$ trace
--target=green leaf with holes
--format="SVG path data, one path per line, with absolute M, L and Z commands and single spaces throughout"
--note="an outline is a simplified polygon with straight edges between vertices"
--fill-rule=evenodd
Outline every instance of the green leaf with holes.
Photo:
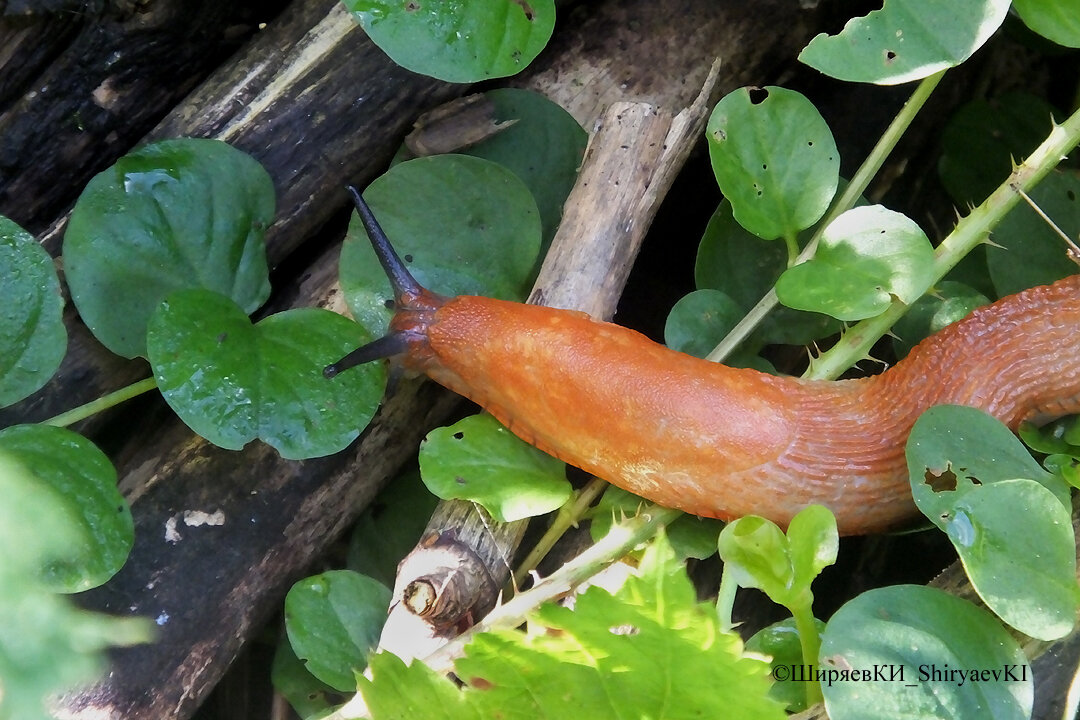
M 882 313 L 895 298 L 907 303 L 916 301 L 929 288 L 934 260 L 933 249 L 927 237 L 913 220 L 877 205 L 855 208 L 842 214 L 825 229 L 818 250 L 812 259 L 785 271 L 776 284 L 777 297 L 788 307 L 824 313 L 844 321 L 860 320 Z
M 707 137 L 713 170 L 725 198 L 730 201 L 735 219 L 749 231 L 765 239 L 795 236 L 823 216 L 837 188 L 840 157 L 830 130 L 812 103 L 798 92 L 771 86 L 764 88 L 742 88 L 729 93 L 714 108 L 707 125 Z
M 110 350 L 125 357 L 146 356 L 146 325 L 163 298 L 179 289 L 201 287 L 227 295 L 249 314 L 264 303 L 270 291 L 263 235 L 274 214 L 274 189 L 268 173 L 252 157 L 220 141 L 203 139 L 176 139 L 151 143 L 128 154 L 90 181 L 76 203 L 64 237 L 63 252 L 66 277 L 74 303 L 91 331 Z
M 63 302 L 57 275 L 52 259 L 30 234 L 9 219 L 0 216 L 0 301 L 0 408 L 15 403 L 40 389 L 58 368 L 66 350 L 67 336 L 62 320 Z
M 306 578 L 294 584 L 286 596 L 284 609 L 286 630 L 293 650 L 311 674 L 334 689 L 345 692 L 356 690 L 356 675 L 367 667 L 367 655 L 377 645 L 391 599 L 391 591 L 379 582 L 349 570 L 335 570 Z
M 941 590 L 924 586 L 902 585 L 864 591 L 839 609 L 826 625 L 817 669 L 823 676 L 822 689 L 828 716 L 833 720 L 931 720 L 939 718 L 993 718 L 997 720 L 1029 720 L 1033 702 L 1033 681 L 1028 661 L 1018 644 L 988 612 Z
M 823 33 L 816 36 L 799 55 L 799 60 L 824 73 L 841 80 L 891 85 L 922 79 L 934 73 L 960 64 L 982 46 L 1004 21 L 1009 9 L 1010 0 L 951 0 L 947 2 L 928 2 L 924 0 L 886 0 L 880 9 L 848 21 L 838 35 L 830 36 Z
M 487 160 L 459 155 L 441 155 L 402 162 L 370 184 L 363 195 L 414 278 L 430 290 L 448 296 L 463 294 L 521 301 L 527 296 L 541 241 L 541 229 L 537 206 L 527 187 L 513 172 Z M 385 334 L 392 313 L 393 293 L 359 220 L 355 213 L 340 255 L 340 282 L 350 309 L 359 324 L 375 337 Z
M 913 496 L 918 508 L 950 538 L 977 592 L 987 605 L 1008 624 L 1033 637 L 1051 641 L 1071 632 L 1080 603 L 1068 489 L 1060 478 L 1042 469 L 1003 424 L 979 410 L 957 406 L 937 406 L 924 413 L 913 426 L 907 445 L 907 459 Z
M 193 430 L 220 447 L 237 450 L 256 437 L 266 441 L 288 460 L 330 455 L 343 449 L 356 438 L 372 417 L 384 390 L 385 370 L 381 363 L 372 363 L 328 381 L 323 375 L 323 368 L 369 339 L 357 325 L 341 315 L 320 309 L 297 309 L 273 315 L 253 325 L 243 310 L 228 298 L 207 290 L 183 290 L 168 297 L 150 320 L 148 336 L 149 357 L 159 389 L 168 403 Z
M 130 508 L 117 489 L 117 474 L 110 461 L 91 441 L 72 431 L 47 425 L 17 425 L 0 430 L 0 452 L 20 465 L 27 475 L 65 511 L 65 541 L 60 549 L 52 546 L 50 555 L 42 570 L 42 577 L 50 588 L 59 592 L 78 592 L 102 585 L 122 567 L 133 545 L 134 529 Z
M 555 0 L 462 0 L 458 2 L 441 2 L 437 0 L 344 0 L 345 5 L 372 40 L 396 63 L 404 68 L 448 82 L 469 83 L 516 74 L 525 68 L 546 45 L 552 33 L 555 19 Z
M 572 489 L 565 476 L 565 464 L 520 440 L 488 414 L 481 414 L 465 418 L 452 426 L 434 429 L 422 443 L 420 450 L 420 466 L 422 479 L 430 491 L 442 499 L 464 499 L 479 503 L 498 521 L 507 522 L 550 512 L 558 508 L 568 500 Z

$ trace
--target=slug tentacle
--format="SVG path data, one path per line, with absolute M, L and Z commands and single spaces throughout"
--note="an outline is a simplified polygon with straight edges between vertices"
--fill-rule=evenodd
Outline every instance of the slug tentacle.
M 910 491 L 903 446 L 916 418 L 933 404 L 962 404 L 982 409 L 1014 428 L 1024 419 L 1042 421 L 1080 409 L 1080 275 L 999 300 L 928 338 L 895 366 L 875 377 L 840 381 L 808 381 L 727 367 L 670 350 L 631 330 L 592 319 L 582 313 L 469 296 L 444 299 L 429 293 L 413 281 L 392 250 L 379 252 L 387 270 L 403 288 L 389 336 L 359 350 L 331 368 L 336 372 L 359 362 L 389 355 L 484 407 L 518 436 L 563 460 L 655 502 L 695 514 L 726 519 L 753 513 L 785 525 L 807 504 L 825 504 L 834 514 L 843 534 L 878 532 L 903 525 L 917 514 Z M 390 246 L 357 193 L 357 204 L 374 245 Z

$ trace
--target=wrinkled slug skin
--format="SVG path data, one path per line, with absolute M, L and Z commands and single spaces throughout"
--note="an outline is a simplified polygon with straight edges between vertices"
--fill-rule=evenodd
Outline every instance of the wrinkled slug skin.
M 731 368 L 672 351 L 620 326 L 594 321 L 581 313 L 468 296 L 453 297 L 431 314 L 395 321 L 396 329 L 416 333 L 403 363 L 480 404 L 521 438 L 565 461 L 657 503 L 699 515 L 726 518 L 757 513 L 785 526 L 800 509 L 815 502 L 831 508 L 844 535 L 877 532 L 901 525 L 914 514 L 903 449 L 912 424 L 924 410 L 935 404 L 964 404 L 988 411 L 1014 429 L 1022 419 L 1044 420 L 1080 410 L 1080 275 L 1032 289 L 985 307 L 924 341 L 904 360 L 878 376 L 847 381 L 808 381 Z

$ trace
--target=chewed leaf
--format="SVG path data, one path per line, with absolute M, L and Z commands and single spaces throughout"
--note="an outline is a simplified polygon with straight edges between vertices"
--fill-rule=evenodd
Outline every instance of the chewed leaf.
M 1043 470 L 999 421 L 976 409 L 941 405 L 924 413 L 914 425 L 906 449 L 913 496 L 919 509 L 951 539 L 977 592 L 990 608 L 1012 626 L 1033 637 L 1050 640 L 1070 633 L 1080 604 L 1080 591 L 1077 587 L 1074 542 L 1067 492 L 1062 479 Z
M 339 691 L 348 692 L 356 688 L 356 674 L 366 667 L 368 652 L 377 644 L 391 598 L 391 591 L 379 582 L 349 570 L 335 570 L 299 580 L 288 592 L 285 602 L 285 625 L 292 648 L 312 675 Z
M 0 301 L 0 407 L 7 406 L 28 396 L 42 387 L 58 368 L 66 350 L 67 336 L 62 320 L 63 303 L 58 278 L 52 259 L 30 234 L 13 222 L 0 215 Z
M 988 612 L 941 590 L 923 586 L 901 585 L 866 591 L 844 605 L 830 619 L 823 634 L 818 670 L 832 679 L 821 684 L 827 713 L 834 720 L 873 720 L 953 718 L 993 718 L 997 720 L 1029 720 L 1033 702 L 1033 681 L 1028 661 L 1017 643 Z
M 951 0 L 947 2 L 927 2 L 920 0 L 885 0 L 882 8 L 848 22 L 839 35 L 829 36 L 823 33 L 815 37 L 799 55 L 801 61 L 828 75 L 842 80 L 890 85 L 922 79 L 938 71 L 958 65 L 972 55 L 1003 23 L 1010 5 L 1009 0 Z
M 541 227 L 536 203 L 525 184 L 512 172 L 489 160 L 459 155 L 443 155 L 414 159 L 396 166 L 370 184 L 363 194 L 397 251 L 418 281 L 432 291 L 448 296 L 464 294 L 522 301 L 527 294 L 541 241 Z M 341 252 L 340 282 L 352 315 L 373 337 L 385 334 L 392 312 L 388 307 L 394 295 L 360 222 L 355 214 Z
M 220 141 L 203 139 L 173 139 L 149 144 L 123 157 L 89 182 L 73 209 L 63 243 L 65 272 L 75 306 L 91 331 L 110 350 L 127 358 L 146 355 L 146 328 L 151 316 L 168 293 L 186 288 L 205 288 L 227 295 L 249 314 L 269 297 L 268 269 L 263 236 L 274 215 L 274 189 L 268 173 L 253 158 Z
M 420 465 L 422 478 L 431 492 L 443 499 L 466 499 L 480 503 L 496 520 L 506 522 L 542 514 L 555 510 L 570 498 L 571 487 L 565 476 L 565 464 L 520 440 L 488 414 L 467 417 L 451 426 L 432 430 L 420 448 Z
M 742 88 L 726 95 L 714 108 L 707 125 L 707 137 L 713 170 L 725 198 L 730 201 L 735 219 L 749 231 L 765 239 L 792 237 L 822 217 L 837 188 L 840 158 L 831 131 L 817 110 L 807 98 L 794 91 L 772 86 L 764 88 Z
M 19 463 L 28 476 L 46 488 L 66 512 L 65 540 L 62 551 L 51 552 L 43 572 L 43 578 L 52 589 L 59 592 L 78 592 L 101 585 L 118 571 L 126 560 L 134 541 L 134 526 L 129 506 L 117 489 L 117 474 L 110 461 L 91 441 L 69 430 L 45 425 L 18 425 L 0 430 L 0 452 Z
M 817 252 L 810 261 L 787 269 L 777 282 L 776 291 L 781 302 L 790 307 L 824 313 L 845 321 L 861 320 L 879 314 L 889 306 L 894 297 L 911 304 L 925 292 L 932 276 L 933 250 L 927 237 L 913 221 L 903 215 L 879 206 L 856 207 L 844 213 L 826 228 Z
M 381 364 L 372 363 L 328 381 L 323 375 L 323 368 L 368 339 L 359 326 L 339 314 L 317 309 L 297 309 L 273 315 L 253 326 L 243 310 L 227 298 L 206 290 L 184 290 L 169 296 L 150 320 L 148 339 L 149 358 L 160 390 L 168 403 L 193 430 L 220 447 L 236 450 L 259 437 L 288 459 L 319 457 L 337 452 L 353 441 L 373 416 L 383 390 L 385 371 Z
M 392 2 L 385 0 L 345 0 L 344 4 L 376 44 L 396 63 L 410 70 L 449 82 L 468 83 L 516 74 L 525 68 L 547 44 L 554 26 L 555 6 L 553 0 L 467 0 L 461 2 L 441 2 L 437 0 L 415 0 Z

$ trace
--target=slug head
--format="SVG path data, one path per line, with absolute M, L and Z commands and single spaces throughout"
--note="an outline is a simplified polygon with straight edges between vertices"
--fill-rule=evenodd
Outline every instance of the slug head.
M 351 195 L 368 237 L 393 289 L 396 312 L 390 324 L 390 333 L 353 351 L 340 360 L 324 368 L 324 377 L 331 378 L 347 369 L 375 360 L 407 354 L 418 344 L 426 344 L 426 331 L 434 313 L 446 302 L 445 298 L 429 291 L 415 280 L 393 247 L 370 208 L 356 189 L 350 185 L 347 189 Z

